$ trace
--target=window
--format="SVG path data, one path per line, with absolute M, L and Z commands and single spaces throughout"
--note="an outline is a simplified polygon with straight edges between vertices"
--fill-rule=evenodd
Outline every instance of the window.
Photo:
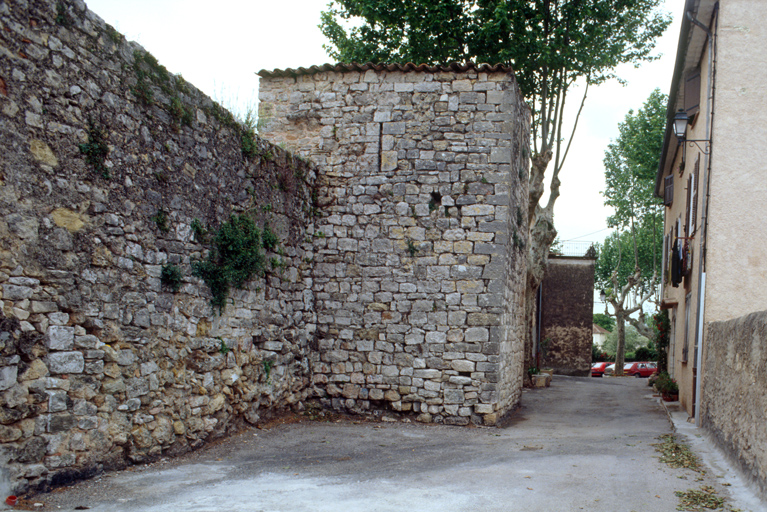
M 690 126 L 693 126 L 696 116 L 700 109 L 700 94 L 701 76 L 700 69 L 696 68 L 688 73 L 685 79 L 684 98 L 684 108 L 690 120 Z
M 664 178 L 664 203 L 666 207 L 671 207 L 673 203 L 674 187 L 674 178 L 673 174 L 672 174 Z
M 690 336 L 689 332 L 690 324 L 690 311 L 691 293 L 688 293 L 685 298 L 685 324 L 684 341 L 682 353 L 682 362 L 686 364 L 688 360 L 689 344 L 689 340 Z
M 698 188 L 698 179 L 700 163 L 700 155 L 698 155 L 693 172 L 692 171 L 688 177 L 687 186 L 687 203 L 685 217 L 685 232 L 687 237 L 691 237 L 694 235 L 696 228 L 697 210 Z

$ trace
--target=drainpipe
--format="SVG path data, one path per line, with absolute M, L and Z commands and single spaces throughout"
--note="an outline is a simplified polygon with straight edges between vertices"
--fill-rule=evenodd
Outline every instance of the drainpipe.
M 713 150 L 712 131 L 712 123 L 714 112 L 715 71 L 714 44 L 715 34 L 718 27 L 718 3 L 713 14 L 716 18 L 714 34 L 704 24 L 692 16 L 691 12 L 686 12 L 687 18 L 695 25 L 702 29 L 708 36 L 708 48 L 707 108 L 706 117 L 706 138 L 709 142 L 709 151 L 707 155 L 704 176 L 702 182 L 701 234 L 699 244 L 698 269 L 698 300 L 696 331 L 697 348 L 695 364 L 696 376 L 695 400 L 694 409 L 695 423 L 697 427 L 701 427 L 701 413 L 700 409 L 702 381 L 703 376 L 701 370 L 702 366 L 703 342 L 702 338 L 705 309 L 705 292 L 706 276 L 704 263 L 705 257 L 705 244 L 707 229 L 707 212 L 710 174 L 711 168 L 711 154 Z

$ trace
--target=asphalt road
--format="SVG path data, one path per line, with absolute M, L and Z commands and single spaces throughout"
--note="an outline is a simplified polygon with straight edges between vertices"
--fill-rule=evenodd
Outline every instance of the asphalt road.
M 198 511 L 417 511 L 421 512 L 476 511 L 611 511 L 676 511 L 679 500 L 674 492 L 712 485 L 722 497 L 730 495 L 725 475 L 710 471 L 702 477 L 688 469 L 673 469 L 659 462 L 653 445 L 660 435 L 672 433 L 672 424 L 643 379 L 625 378 L 592 379 L 555 376 L 551 388 L 526 390 L 523 395 L 523 405 L 505 428 L 476 428 L 435 426 L 398 422 L 306 422 L 282 425 L 266 430 L 253 429 L 186 456 L 102 476 L 53 493 L 38 495 L 32 499 L 45 504 L 36 510 L 75 510 L 79 506 L 95 511 Z M 748 511 L 733 497 L 732 505 Z

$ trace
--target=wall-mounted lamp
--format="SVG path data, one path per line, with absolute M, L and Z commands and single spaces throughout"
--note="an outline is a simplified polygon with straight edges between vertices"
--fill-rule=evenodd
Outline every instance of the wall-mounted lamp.
M 678 140 L 678 145 L 682 145 L 688 143 L 690 148 L 694 144 L 703 154 L 709 154 L 710 150 L 710 140 L 703 139 L 695 140 L 690 140 L 686 139 L 686 133 L 690 118 L 689 117 L 684 109 L 679 109 L 674 117 L 673 126 L 674 133 Z M 704 143 L 704 147 L 701 147 L 700 143 Z
M 604 290 L 601 290 L 600 295 L 600 299 L 603 304 L 606 300 L 606 294 Z

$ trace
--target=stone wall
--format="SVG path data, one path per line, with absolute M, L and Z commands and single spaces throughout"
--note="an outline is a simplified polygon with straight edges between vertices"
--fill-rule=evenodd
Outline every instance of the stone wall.
M 753 313 L 733 320 L 708 323 L 704 346 L 704 357 L 701 408 L 701 425 L 712 434 L 717 442 L 753 479 L 760 488 L 763 494 L 767 495 L 767 397 L 767 371 L 767 311 Z
M 182 79 L 168 74 L 153 58 L 86 9 L 82 1 L 0 0 L 0 287 L 2 294 L 0 337 L 0 467 L 9 471 L 14 492 L 46 487 L 105 468 L 184 451 L 237 426 L 240 417 L 255 423 L 264 412 L 298 403 L 306 396 L 310 381 L 314 312 L 308 263 L 313 259 L 311 185 L 316 172 L 309 164 L 252 136 L 226 112 Z M 209 290 L 201 280 L 191 276 L 191 263 L 204 257 L 208 246 L 198 242 L 192 227 L 195 219 L 214 230 L 234 213 L 248 213 L 261 228 L 268 224 L 280 241 L 266 256 L 266 274 L 233 291 L 222 315 L 211 307 Z M 162 269 L 181 269 L 180 289 L 175 294 L 161 279 Z
M 540 363 L 542 367 L 553 368 L 556 374 L 580 376 L 590 376 L 593 334 L 594 259 L 587 257 L 569 257 L 550 255 L 545 277 L 541 287 L 541 329 L 540 334 L 542 357 Z
M 313 367 L 314 383 L 323 388 L 332 406 L 351 410 L 390 409 L 416 412 L 418 421 L 454 424 L 494 423 L 518 404 L 522 385 L 522 352 L 527 231 L 527 187 L 529 114 L 510 68 L 454 65 L 446 67 L 327 65 L 308 69 L 261 72 L 260 109 L 263 136 L 319 163 L 323 194 L 318 200 L 320 217 L 314 239 L 313 293 L 316 300 L 320 359 Z

